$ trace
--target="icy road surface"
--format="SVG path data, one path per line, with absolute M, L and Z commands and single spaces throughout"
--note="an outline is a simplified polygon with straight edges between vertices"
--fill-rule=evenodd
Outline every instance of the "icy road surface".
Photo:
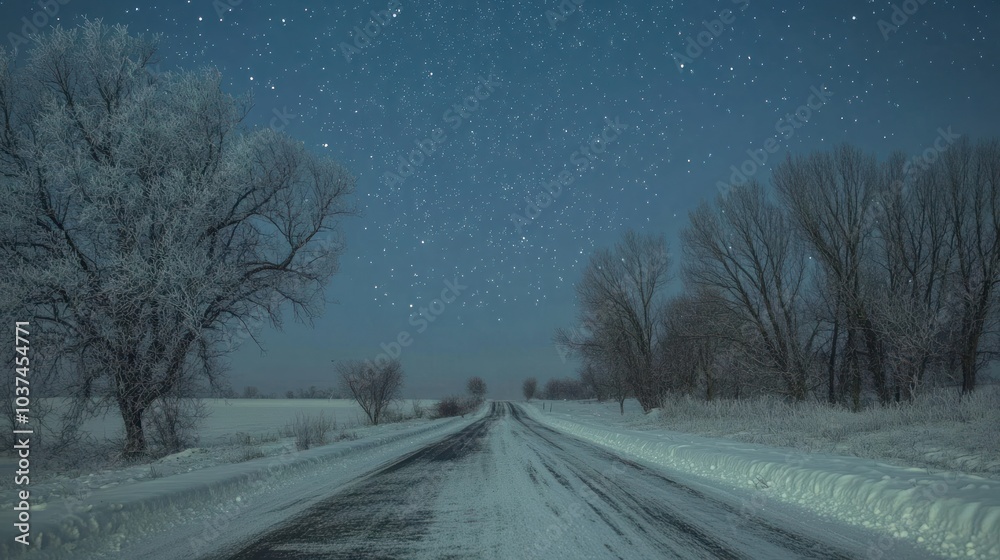
M 863 558 L 874 537 L 850 528 L 831 526 L 802 512 L 768 511 L 741 511 L 741 497 L 696 483 L 681 481 L 540 425 L 515 403 L 491 403 L 490 413 L 461 430 L 405 456 L 346 485 L 275 526 L 235 546 L 203 556 L 211 559 L 432 558 L 576 558 L 662 559 L 667 558 L 775 559 L 780 558 Z M 921 558 L 927 554 L 901 545 L 892 551 L 892 557 Z

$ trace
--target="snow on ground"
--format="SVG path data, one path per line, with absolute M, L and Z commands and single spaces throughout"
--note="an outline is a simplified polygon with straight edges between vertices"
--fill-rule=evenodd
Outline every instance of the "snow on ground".
M 596 404 L 561 402 L 542 402 L 532 408 L 535 418 L 551 427 L 640 460 L 736 488 L 756 490 L 762 498 L 803 506 L 822 516 L 881 532 L 886 537 L 871 546 L 869 558 L 891 557 L 896 538 L 914 542 L 933 553 L 952 558 L 1000 558 L 1000 481 L 956 472 L 932 472 L 927 469 L 894 465 L 881 461 L 717 439 L 652 428 L 648 420 L 641 431 L 626 427 L 624 423 L 639 423 L 633 402 L 627 419 L 620 416 L 616 404 Z M 751 501 L 745 509 L 751 513 L 756 507 Z
M 668 400 L 659 412 L 660 426 L 677 431 L 775 446 L 794 447 L 807 451 L 825 451 L 833 454 L 892 460 L 910 466 L 924 466 L 934 470 L 954 470 L 1000 480 L 1000 441 L 995 436 L 1000 420 L 1000 385 L 983 385 L 974 394 L 962 396 L 956 388 L 933 389 L 921 392 L 914 402 L 887 406 L 868 406 L 858 412 L 811 403 L 789 403 L 773 396 L 764 398 L 707 401 L 681 397 Z
M 276 434 L 299 414 L 323 414 L 337 423 L 337 428 L 353 428 L 367 424 L 364 413 L 353 399 L 202 399 L 210 414 L 198 431 L 199 445 L 208 446 L 225 443 L 237 433 L 242 432 L 257 436 L 269 434 Z M 82 425 L 82 430 L 100 439 L 108 439 L 121 436 L 123 423 L 117 411 L 112 411 L 105 415 L 87 420 Z M 402 401 L 398 406 L 400 412 L 409 414 L 410 401 Z M 421 401 L 426 407 L 434 401 Z
M 232 512 L 245 511 L 248 503 L 288 502 L 293 509 L 303 507 L 329 487 L 355 478 L 382 461 L 389 460 L 469 424 L 474 418 L 412 421 L 375 427 L 351 427 L 343 433 L 352 435 L 330 445 L 298 453 L 292 438 L 279 436 L 280 428 L 298 413 L 336 412 L 339 427 L 332 435 L 335 439 L 352 414 L 349 407 L 326 401 L 261 401 L 222 403 L 205 428 L 201 446 L 142 465 L 94 471 L 75 477 L 56 475 L 32 485 L 32 535 L 56 552 L 55 557 L 81 557 L 89 543 L 125 543 L 186 519 L 191 543 L 218 534 L 230 521 Z M 643 415 L 634 401 L 629 401 L 625 416 L 619 416 L 616 403 L 533 402 L 533 417 L 551 427 L 645 462 L 753 495 L 741 508 L 748 517 L 764 511 L 770 502 L 802 506 L 822 516 L 880 532 L 886 538 L 872 543 L 868 558 L 893 558 L 904 543 L 912 543 L 938 555 L 959 558 L 1000 558 L 1000 481 L 954 472 L 938 472 L 871 459 L 698 436 L 663 429 L 661 414 Z M 0 557 L 10 557 L 12 514 L 13 495 L 4 487 L 0 517 Z M 265 530 L 275 519 L 254 509 L 254 529 Z M 240 431 L 247 432 L 242 440 L 232 435 Z
M 198 426 L 193 446 L 179 453 L 138 464 L 124 464 L 116 457 L 115 439 L 120 439 L 123 430 L 121 418 L 116 410 L 85 420 L 80 427 L 81 436 L 92 438 L 94 445 L 87 456 L 75 462 L 61 456 L 50 469 L 49 462 L 35 462 L 38 467 L 31 477 L 32 489 L 42 501 L 81 494 L 86 492 L 141 480 L 201 469 L 225 463 L 235 463 L 258 457 L 280 454 L 290 447 L 294 449 L 294 438 L 284 435 L 285 427 L 298 416 L 322 416 L 335 422 L 329 436 L 332 441 L 364 437 L 372 431 L 367 424 L 364 413 L 355 401 L 346 399 L 202 399 L 208 415 Z M 0 471 L 12 472 L 16 469 L 14 455 L 5 449 L 0 458 Z M 0 488 L 0 506 L 8 505 L 14 497 L 15 489 Z M 406 416 L 412 415 L 410 400 L 390 408 Z M 420 399 L 419 404 L 427 411 L 435 401 Z
M 128 487 L 156 479 L 269 457 L 276 461 L 298 456 L 294 437 L 282 434 L 285 426 L 299 415 L 322 416 L 337 421 L 328 438 L 333 442 L 382 437 L 429 422 L 425 419 L 377 426 L 364 425 L 364 413 L 354 400 L 302 399 L 204 399 L 209 414 L 198 429 L 198 445 L 174 454 L 137 464 L 126 464 L 110 456 L 115 452 L 109 440 L 120 436 L 123 422 L 115 412 L 87 420 L 81 427 L 81 433 L 92 437 L 103 451 L 95 453 L 83 462 L 57 471 L 46 467 L 52 462 L 34 461 L 32 466 L 30 492 L 32 511 L 42 511 L 53 503 L 79 503 L 98 492 L 120 487 Z M 0 509 L 11 512 L 20 488 L 5 484 L 0 490 Z M 0 458 L 0 471 L 9 472 L 16 470 L 13 456 L 8 453 Z M 411 413 L 410 400 L 399 404 L 399 413 Z M 436 401 L 418 401 L 426 408 Z
M 163 528 L 203 518 L 196 535 L 188 535 L 191 546 L 205 546 L 223 530 L 227 530 L 231 516 L 245 508 L 242 504 L 262 495 L 283 499 L 288 497 L 287 489 L 317 491 L 320 485 L 330 485 L 341 479 L 350 480 L 383 461 L 397 457 L 464 426 L 474 418 L 463 419 L 417 420 L 357 429 L 360 440 L 346 440 L 304 451 L 296 451 L 293 445 L 283 444 L 281 453 L 234 464 L 209 457 L 204 459 L 200 468 L 152 478 L 135 478 L 48 501 L 35 500 L 37 487 L 32 485 L 31 531 L 32 557 L 75 558 L 140 540 L 146 535 L 163 534 Z M 14 544 L 13 510 L 8 503 L 0 514 L 0 557 L 6 558 L 27 552 L 25 546 Z M 190 464 L 191 457 L 211 454 L 217 448 L 190 450 L 157 461 L 157 467 L 171 463 Z M 317 479 L 310 485 L 302 485 L 302 476 Z M 268 517 L 262 514 L 260 524 L 265 528 Z M 116 473 L 116 480 L 130 470 L 124 469 Z M 300 501 L 307 502 L 310 496 L 302 496 Z

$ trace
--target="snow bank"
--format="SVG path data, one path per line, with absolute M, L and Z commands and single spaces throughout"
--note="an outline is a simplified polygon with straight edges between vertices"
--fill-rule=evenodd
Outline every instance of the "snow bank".
M 242 496 L 278 484 L 310 469 L 330 465 L 347 456 L 395 442 L 431 439 L 460 428 L 476 418 L 463 420 L 452 418 L 421 425 L 382 436 L 353 441 L 345 441 L 304 451 L 214 467 L 90 493 L 79 499 L 47 503 L 31 507 L 30 532 L 30 547 L 14 543 L 14 515 L 9 509 L 0 513 L 0 558 L 11 558 L 21 556 L 37 557 L 36 552 L 51 558 L 75 558 L 78 552 L 99 542 L 102 546 L 123 544 L 126 539 L 161 529 L 178 521 L 194 517 L 199 509 L 223 502 L 240 501 Z
M 795 451 L 668 432 L 631 431 L 558 413 L 544 413 L 531 407 L 531 416 L 550 427 L 650 463 L 715 481 L 763 492 L 775 500 L 804 507 L 821 515 L 878 531 L 886 536 L 869 547 L 868 559 L 891 557 L 895 538 L 916 543 L 933 553 L 954 558 L 1000 558 L 1000 481 L 967 475 L 944 473 L 929 473 L 923 469 L 901 467 L 858 458 Z

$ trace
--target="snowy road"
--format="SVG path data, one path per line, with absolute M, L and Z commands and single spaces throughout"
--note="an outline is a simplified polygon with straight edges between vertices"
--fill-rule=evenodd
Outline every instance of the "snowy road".
M 215 552 L 203 558 L 260 559 L 353 558 L 723 558 L 864 558 L 866 536 L 850 529 L 830 527 L 804 513 L 741 510 L 739 497 L 689 481 L 685 483 L 538 424 L 517 404 L 493 403 L 488 415 L 437 442 L 430 444 L 350 483 L 279 524 L 231 549 Z M 895 549 L 893 556 L 923 557 L 918 551 Z

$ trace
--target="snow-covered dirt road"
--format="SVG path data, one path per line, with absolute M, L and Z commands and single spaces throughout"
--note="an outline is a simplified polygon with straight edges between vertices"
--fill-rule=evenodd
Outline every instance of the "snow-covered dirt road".
M 201 556 L 206 559 L 433 558 L 625 558 L 864 558 L 874 536 L 855 529 L 831 525 L 804 512 L 768 507 L 745 512 L 746 497 L 678 477 L 622 458 L 535 422 L 519 404 L 491 403 L 489 413 L 468 426 L 349 483 L 265 531 Z M 891 557 L 922 558 L 927 554 L 901 545 L 892 551 Z

